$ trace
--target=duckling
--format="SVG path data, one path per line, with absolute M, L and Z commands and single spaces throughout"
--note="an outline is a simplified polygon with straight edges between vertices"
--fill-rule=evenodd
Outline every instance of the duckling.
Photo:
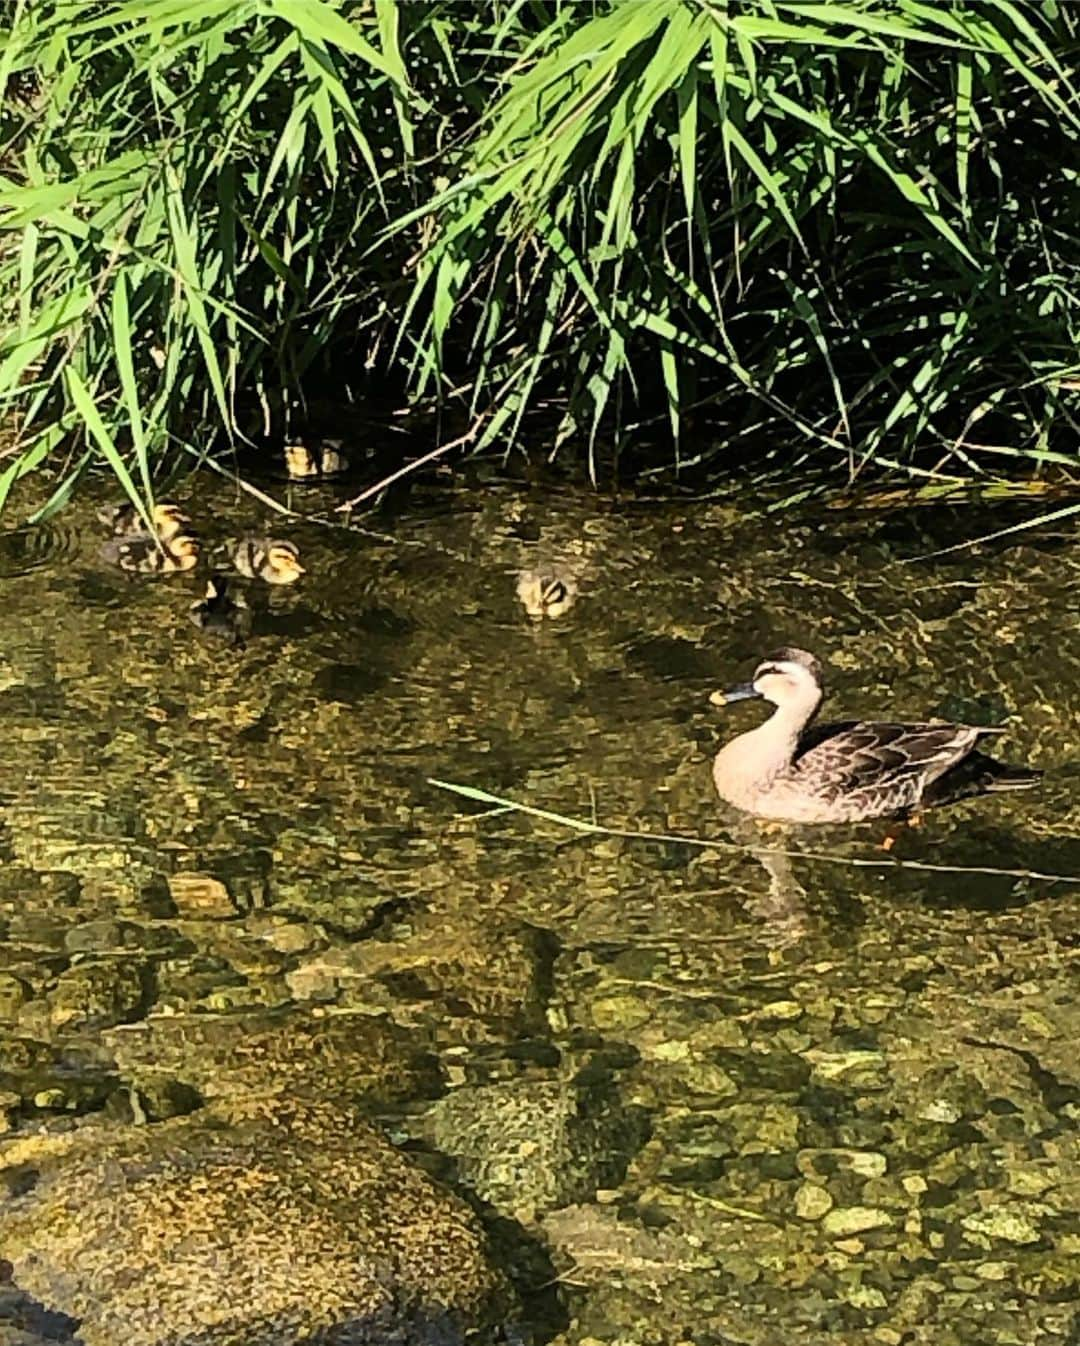
M 563 616 L 572 608 L 577 596 L 577 582 L 564 567 L 551 566 L 540 569 L 521 570 L 517 575 L 516 592 L 529 617 L 538 620 Z
M 306 571 L 300 563 L 298 548 L 290 542 L 279 539 L 244 537 L 230 551 L 231 560 L 240 574 L 248 578 L 257 578 L 274 585 L 285 585 L 293 583 Z
M 168 574 L 190 571 L 199 561 L 200 547 L 198 539 L 192 534 L 180 531 L 166 539 L 146 533 L 137 533 L 107 541 L 100 549 L 102 559 L 124 571 L 135 574 Z
M 252 622 L 251 611 L 243 595 L 229 596 L 227 579 L 215 573 L 208 581 L 204 598 L 192 604 L 190 610 L 190 619 L 205 635 L 223 641 L 231 646 L 242 646 L 251 632 Z
M 132 502 L 102 507 L 97 514 L 99 521 L 106 526 L 114 538 L 147 534 L 145 521 Z M 151 517 L 154 531 L 162 542 L 168 542 L 183 533 L 190 521 L 175 502 L 160 502 L 151 509 Z
M 286 473 L 291 479 L 302 480 L 326 479 L 343 474 L 349 467 L 349 462 L 339 440 L 315 440 L 310 444 L 299 441 L 287 444 L 284 449 L 284 458 Z
M 853 822 L 884 817 L 904 817 L 919 809 L 982 794 L 1031 789 L 1039 783 L 1041 771 L 1002 763 L 976 749 L 980 739 L 1002 730 L 933 720 L 916 723 L 853 721 L 810 727 L 825 693 L 821 664 L 807 651 L 785 646 L 759 663 L 751 681 L 712 695 L 711 703 L 722 706 L 746 699 L 765 699 L 775 707 L 771 719 L 726 743 L 712 764 L 715 787 L 723 800 L 756 817 L 780 821 L 812 823 Z

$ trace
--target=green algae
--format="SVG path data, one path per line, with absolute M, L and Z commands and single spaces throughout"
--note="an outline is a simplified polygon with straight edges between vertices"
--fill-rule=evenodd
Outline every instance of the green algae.
M 395 1319 L 418 1345 L 462 1340 L 466 1328 L 483 1325 L 510 1306 L 505 1287 L 487 1265 L 482 1234 L 470 1212 L 406 1162 L 383 1137 L 331 1105 L 251 1099 L 209 1105 L 191 1116 L 149 1126 L 88 1128 L 74 1135 L 9 1142 L 0 1157 L 14 1176 L 3 1204 L 5 1251 L 20 1286 L 80 1322 L 80 1338 L 89 1346 L 109 1346 L 119 1338 L 141 1346 L 188 1339 L 219 1346 L 290 1340 L 391 1340 Z

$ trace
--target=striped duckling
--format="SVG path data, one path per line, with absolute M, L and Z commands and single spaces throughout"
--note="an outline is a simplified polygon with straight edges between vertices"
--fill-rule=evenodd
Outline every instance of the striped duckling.
M 190 529 L 190 521 L 174 502 L 161 502 L 153 506 L 150 515 L 154 531 L 147 530 L 144 518 L 132 504 L 105 507 L 97 515 L 113 535 L 99 550 L 103 560 L 129 573 L 144 574 L 168 574 L 189 571 L 198 563 L 200 552 L 199 540 Z
M 145 519 L 132 502 L 103 506 L 97 513 L 98 518 L 113 537 L 128 537 L 138 535 L 146 535 L 148 531 Z M 162 501 L 152 507 L 150 514 L 154 532 L 164 541 L 183 533 L 190 521 L 176 502 Z
M 577 596 L 577 584 L 572 574 L 563 567 L 553 565 L 519 571 L 515 582 L 517 596 L 529 617 L 538 620 L 558 618 L 566 614 L 573 606 Z
M 230 548 L 230 558 L 238 573 L 250 579 L 260 579 L 271 585 L 287 585 L 296 582 L 306 569 L 300 564 L 298 548 L 292 543 L 281 539 L 244 537 Z
M 307 442 L 297 441 L 285 445 L 283 452 L 286 473 L 289 479 L 314 481 L 342 476 L 349 468 L 349 461 L 339 440 L 326 439 Z

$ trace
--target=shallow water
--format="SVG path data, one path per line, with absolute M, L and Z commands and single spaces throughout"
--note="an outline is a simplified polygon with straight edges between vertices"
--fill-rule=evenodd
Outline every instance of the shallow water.
M 426 1064 L 360 1102 L 406 1149 L 481 1208 L 540 1341 L 675 1343 L 983 1343 L 1080 1342 L 1080 1074 L 1076 920 L 1079 901 L 1077 545 L 1063 538 L 917 560 L 979 527 L 968 515 L 751 517 L 731 505 L 640 506 L 495 488 L 424 493 L 354 533 L 290 522 L 309 574 L 295 589 L 254 591 L 256 635 L 241 653 L 206 646 L 186 620 L 197 579 L 130 581 L 99 564 L 91 501 L 72 511 L 45 541 L 0 537 L 6 631 L 1 653 L 0 1041 L 7 1047 L 0 1087 L 16 1132 L 104 1113 L 122 1123 L 194 1106 L 229 1075 L 205 1045 L 256 1010 L 360 1016 L 401 1032 Z M 759 835 L 725 816 L 713 797 L 708 764 L 718 738 L 754 722 L 756 707 L 711 710 L 707 696 L 781 642 L 813 648 L 829 665 L 831 708 L 846 715 L 949 716 L 1008 726 L 999 755 L 1047 769 L 1038 793 L 969 802 L 904 831 L 886 853 L 884 825 Z M 531 624 L 514 599 L 515 570 L 555 558 L 581 578 L 578 602 L 558 623 Z M 492 812 L 429 784 L 429 777 L 474 787 L 539 808 L 669 840 L 587 836 L 521 813 Z M 208 541 L 266 523 L 253 501 L 201 485 L 191 506 Z M 187 1013 L 202 1016 L 190 1047 L 162 1046 L 155 1028 Z

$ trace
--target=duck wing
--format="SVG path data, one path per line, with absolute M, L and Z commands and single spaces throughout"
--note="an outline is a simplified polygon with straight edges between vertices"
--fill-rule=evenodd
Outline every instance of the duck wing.
M 981 735 L 1000 731 L 937 721 L 924 723 L 854 722 L 822 727 L 804 736 L 793 764 L 794 770 L 816 784 L 817 791 L 829 797 L 862 796 L 868 801 L 888 798 L 892 808 L 905 809 L 918 804 L 926 787 L 968 755 Z

